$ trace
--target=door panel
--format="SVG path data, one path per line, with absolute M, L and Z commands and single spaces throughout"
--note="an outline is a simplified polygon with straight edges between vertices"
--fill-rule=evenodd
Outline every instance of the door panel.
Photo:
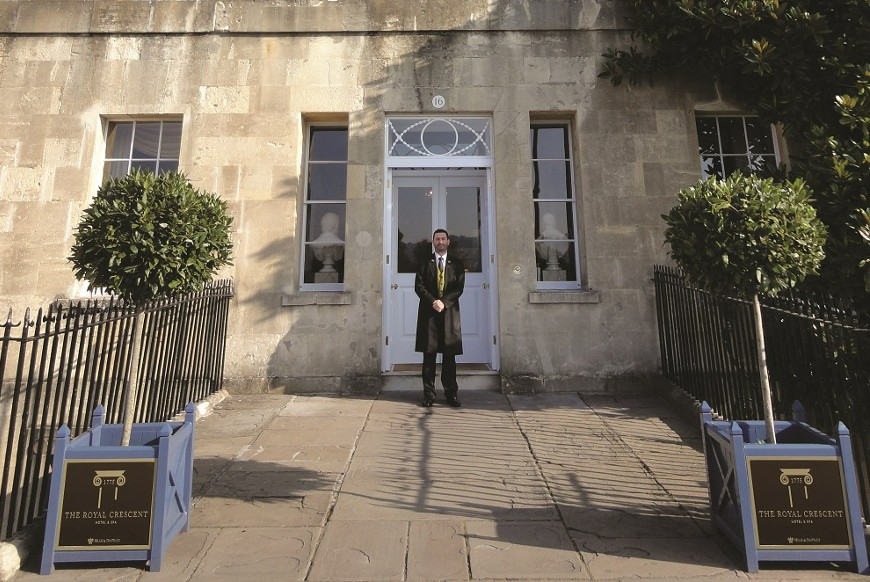
M 389 351 L 391 364 L 420 363 L 421 355 L 414 352 L 418 299 L 414 290 L 414 279 L 418 263 L 432 255 L 431 236 L 435 228 L 446 228 L 450 234 L 449 254 L 459 257 L 466 264 L 466 286 L 460 301 L 462 320 L 464 354 L 456 359 L 461 363 L 490 363 L 492 356 L 489 292 L 489 252 L 488 248 L 485 175 L 457 176 L 396 177 L 393 182 L 393 211 L 394 229 L 391 267 Z

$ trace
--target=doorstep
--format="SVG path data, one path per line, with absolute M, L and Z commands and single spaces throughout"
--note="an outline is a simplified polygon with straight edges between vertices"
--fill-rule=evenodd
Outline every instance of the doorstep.
M 470 390 L 493 391 L 501 392 L 501 378 L 499 373 L 485 364 L 457 364 L 457 381 L 461 391 Z M 393 366 L 391 371 L 382 373 L 381 378 L 381 390 L 387 392 L 414 390 L 422 390 L 421 376 L 422 370 L 422 364 L 399 364 Z M 440 378 L 440 363 L 437 367 L 436 375 Z M 440 381 L 435 381 L 440 391 Z

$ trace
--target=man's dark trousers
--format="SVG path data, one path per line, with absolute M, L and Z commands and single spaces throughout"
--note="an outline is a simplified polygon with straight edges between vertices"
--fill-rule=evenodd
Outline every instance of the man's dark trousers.
M 458 386 L 456 378 L 456 367 L 455 354 L 451 353 L 444 353 L 442 360 L 442 369 L 441 378 L 444 388 L 445 396 L 448 400 L 457 398 L 458 392 Z M 423 367 L 422 371 L 424 394 L 424 399 L 428 401 L 434 401 L 436 393 L 435 387 L 436 371 L 436 364 L 437 352 L 427 353 L 423 353 Z
M 456 378 L 456 354 L 448 350 L 443 353 L 441 379 L 446 398 L 450 400 L 458 397 L 458 386 Z M 434 401 L 436 393 L 435 386 L 437 352 L 424 352 L 422 373 L 424 393 L 424 401 Z M 444 315 L 439 313 L 437 322 L 438 326 L 439 346 L 444 344 Z

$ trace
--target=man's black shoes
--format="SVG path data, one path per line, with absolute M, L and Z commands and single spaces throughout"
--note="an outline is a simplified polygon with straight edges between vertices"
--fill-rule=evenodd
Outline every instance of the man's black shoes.
M 450 407 L 458 408 L 462 406 L 460 401 L 455 397 L 447 397 L 446 402 Z M 427 408 L 431 408 L 434 404 L 432 400 L 424 399 L 421 404 L 422 407 Z

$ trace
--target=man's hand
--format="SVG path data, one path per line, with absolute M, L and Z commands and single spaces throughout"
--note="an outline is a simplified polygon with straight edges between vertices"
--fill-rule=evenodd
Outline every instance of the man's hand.
M 432 306 L 435 311 L 440 313 L 441 312 L 445 309 L 445 307 L 442 301 L 438 299 L 437 299 L 433 302 Z

